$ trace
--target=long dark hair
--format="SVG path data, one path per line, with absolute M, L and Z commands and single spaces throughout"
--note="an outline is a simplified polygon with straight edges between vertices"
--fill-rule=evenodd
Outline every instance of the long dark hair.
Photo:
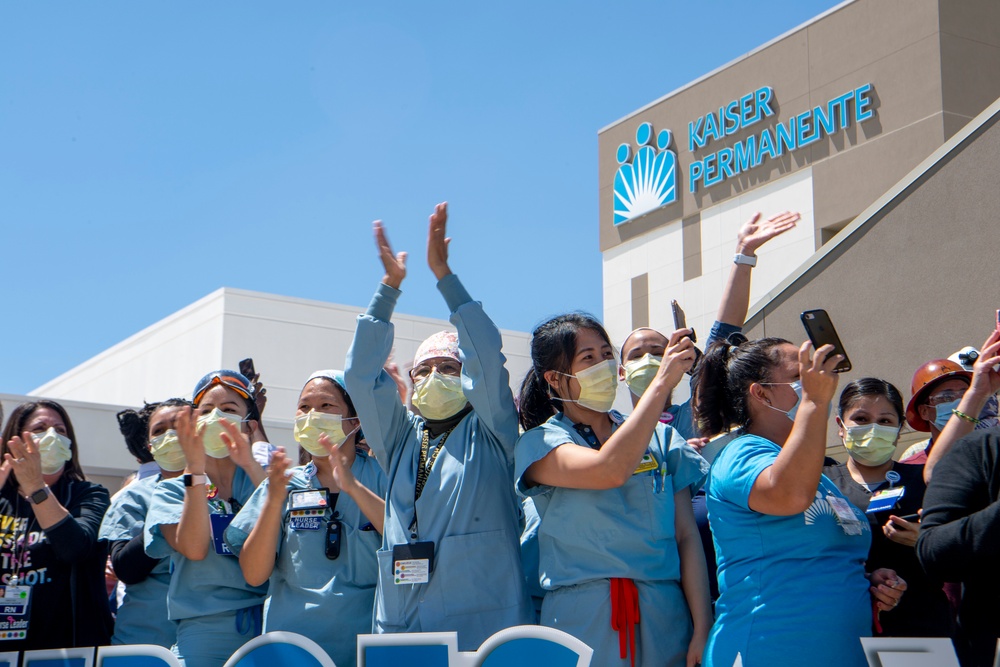
M 843 419 L 844 414 L 858 399 L 869 396 L 881 396 L 887 399 L 898 416 L 900 425 L 904 423 L 904 412 L 902 396 L 897 388 L 889 382 L 880 378 L 866 377 L 851 382 L 845 386 L 840 395 L 838 406 L 838 416 Z
M 713 344 L 705 354 L 699 364 L 695 394 L 694 413 L 699 432 L 703 436 L 710 437 L 723 432 L 734 426 L 746 429 L 752 424 L 749 406 L 749 388 L 754 383 L 763 383 L 771 380 L 771 372 L 782 361 L 778 350 L 780 346 L 790 344 L 786 339 L 770 337 L 752 341 L 744 340 L 736 345 L 724 340 Z
M 66 427 L 66 435 L 71 441 L 71 458 L 66 464 L 63 475 L 73 480 L 84 481 L 85 477 L 79 462 L 78 451 L 78 444 L 73 426 L 68 414 L 63 406 L 55 401 L 44 399 L 20 404 L 12 412 L 0 438 L 0 460 L 3 460 L 8 451 L 8 443 L 13 437 L 21 435 L 34 412 L 40 408 L 48 408 L 59 414 Z
M 148 434 L 150 420 L 157 410 L 164 407 L 193 406 L 191 401 L 181 398 L 171 398 L 161 402 L 147 403 L 140 410 L 128 409 L 118 412 L 116 416 L 119 424 L 119 429 L 125 440 L 127 449 L 141 464 L 150 462 L 154 460 L 149 448 L 149 439 Z
M 522 382 L 518 400 L 520 425 L 526 430 L 539 426 L 559 410 L 550 399 L 549 387 L 544 378 L 544 372 L 551 370 L 569 374 L 576 349 L 578 330 L 589 329 L 599 334 L 608 345 L 613 347 L 609 337 L 601 323 L 592 315 L 580 312 L 573 312 L 555 317 L 536 327 L 532 334 L 531 347 L 532 366 Z

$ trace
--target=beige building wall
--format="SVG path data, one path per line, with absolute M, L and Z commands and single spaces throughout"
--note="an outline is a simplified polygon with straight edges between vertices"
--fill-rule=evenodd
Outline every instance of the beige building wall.
M 748 337 L 777 336 L 799 343 L 806 339 L 799 317 L 804 310 L 824 307 L 830 314 L 854 367 L 841 377 L 841 386 L 866 375 L 889 379 L 909 400 L 911 377 L 916 368 L 928 360 L 946 357 L 967 345 L 979 348 L 993 329 L 1000 299 L 998 295 L 1000 244 L 1000 187 L 996 184 L 1000 166 L 1000 99 L 885 195 L 777 289 L 752 306 L 747 333 Z
M 809 256 L 1000 95 L 1000 4 L 990 0 L 850 0 L 599 131 L 599 240 L 605 263 L 605 322 L 617 335 L 640 325 L 673 326 L 659 315 L 674 297 L 696 315 L 688 320 L 707 332 L 719 299 L 706 272 L 731 251 L 734 240 L 712 221 L 720 210 L 742 210 L 762 188 L 772 195 L 795 177 L 809 179 L 809 205 L 802 205 L 798 189 L 761 201 L 765 216 L 800 207 L 806 215 L 801 223 L 812 236 L 812 247 L 802 252 L 788 252 L 781 258 L 782 274 L 775 276 L 770 258 L 755 275 L 755 296 L 770 290 Z M 689 163 L 773 127 L 864 84 L 872 84 L 875 115 L 813 143 L 712 186 L 700 185 L 695 193 L 689 192 Z M 613 190 L 619 144 L 628 143 L 635 149 L 636 128 L 648 121 L 655 131 L 671 129 L 677 158 L 677 201 L 617 226 L 613 224 Z M 775 115 L 695 151 L 689 150 L 687 123 L 765 85 L 773 89 Z

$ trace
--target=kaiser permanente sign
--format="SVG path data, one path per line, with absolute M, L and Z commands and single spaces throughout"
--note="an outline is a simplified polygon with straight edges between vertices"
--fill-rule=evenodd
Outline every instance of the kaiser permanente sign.
M 852 121 L 859 124 L 875 116 L 872 85 L 868 83 L 831 99 L 825 106 L 817 106 L 772 127 L 767 127 L 729 146 L 698 158 L 688 166 L 688 186 L 691 193 L 697 192 L 699 186 L 710 187 L 758 166 L 767 158 L 774 159 L 812 144 L 849 126 Z M 688 123 L 688 148 L 693 155 L 716 142 L 759 124 L 776 113 L 773 107 L 774 93 L 771 87 L 762 87 Z

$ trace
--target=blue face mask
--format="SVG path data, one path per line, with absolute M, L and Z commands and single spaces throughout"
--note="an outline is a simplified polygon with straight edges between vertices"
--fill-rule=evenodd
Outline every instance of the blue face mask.
M 935 406 L 936 416 L 933 422 L 939 431 L 943 430 L 951 417 L 954 409 L 957 409 L 961 399 L 957 399 L 950 402 L 939 404 Z
M 801 381 L 796 381 L 789 383 L 760 383 L 770 385 L 781 384 L 788 384 L 793 390 L 797 397 L 796 403 L 787 411 L 782 410 L 770 405 L 766 406 L 770 408 L 784 413 L 793 422 L 799 406 L 802 400 L 802 390 Z

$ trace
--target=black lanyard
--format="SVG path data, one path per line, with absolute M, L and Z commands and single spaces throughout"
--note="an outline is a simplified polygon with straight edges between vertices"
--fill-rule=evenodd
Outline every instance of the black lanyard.
M 453 427 L 445 432 L 433 452 L 429 454 L 430 440 L 430 434 L 425 424 L 422 436 L 414 498 L 414 516 L 409 528 L 413 539 L 417 539 L 417 521 L 416 502 L 421 496 L 430 472 L 448 437 L 454 429 Z

